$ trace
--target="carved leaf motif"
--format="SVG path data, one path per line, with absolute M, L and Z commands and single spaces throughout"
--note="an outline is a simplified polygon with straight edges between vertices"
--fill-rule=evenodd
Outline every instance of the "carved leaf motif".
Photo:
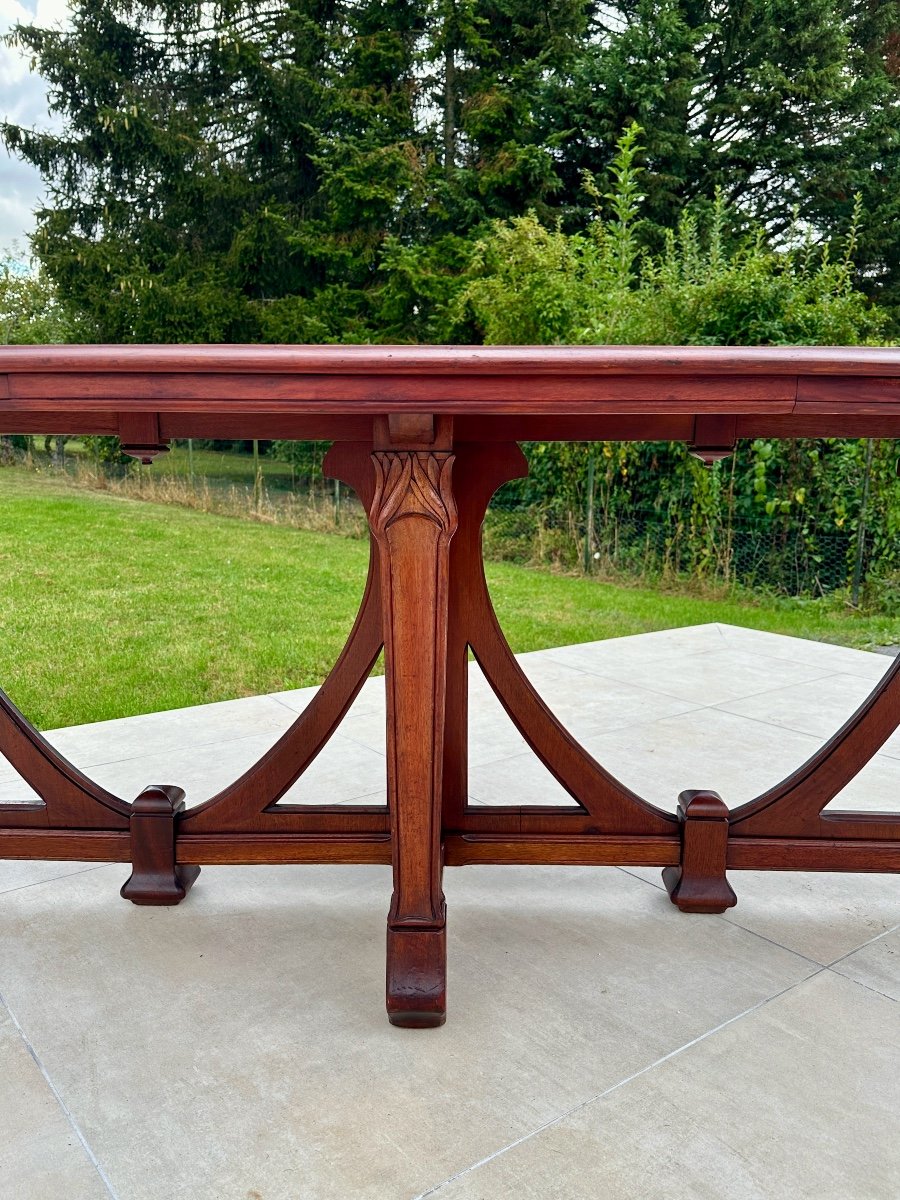
M 457 510 L 451 487 L 451 476 L 454 456 L 451 452 L 376 452 L 373 456 L 376 478 L 376 489 L 371 511 L 371 527 L 376 536 L 382 536 L 393 522 L 405 516 L 420 516 L 434 521 L 444 533 L 452 536 L 457 524 Z

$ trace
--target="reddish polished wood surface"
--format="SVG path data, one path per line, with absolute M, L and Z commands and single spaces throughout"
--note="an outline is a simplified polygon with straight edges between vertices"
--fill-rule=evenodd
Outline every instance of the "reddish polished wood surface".
M 7 433 L 115 433 L 134 456 L 151 462 L 173 437 L 283 437 L 333 440 L 326 469 L 358 492 L 372 528 L 370 568 L 359 614 L 344 650 L 312 702 L 268 753 L 217 796 L 188 811 L 176 782 L 148 785 L 133 802 L 111 795 L 59 755 L 0 692 L 0 750 L 40 796 L 39 803 L 0 806 L 0 857 L 132 862 L 123 894 L 137 904 L 178 904 L 195 881 L 202 863 L 391 863 L 394 891 L 388 912 L 387 1006 L 392 1022 L 411 1027 L 441 1024 L 445 1013 L 446 913 L 442 869 L 476 863 L 659 865 L 673 902 L 686 912 L 720 912 L 736 902 L 727 869 L 900 871 L 900 813 L 823 811 L 900 725 L 900 659 L 863 704 L 820 750 L 781 783 L 734 810 L 712 791 L 683 792 L 675 815 L 658 809 L 615 779 L 564 729 L 520 669 L 494 615 L 483 572 L 480 530 L 489 499 L 501 484 L 526 472 L 518 441 L 535 438 L 683 440 L 707 463 L 727 455 L 738 437 L 895 436 L 900 432 L 900 350 L 876 348 L 766 348 L 118 347 L 0 347 L 0 429 Z M 470 649 L 517 729 L 572 799 L 572 805 L 472 808 L 467 801 L 467 660 Z M 279 804 L 338 727 L 384 646 L 387 706 L 387 806 Z

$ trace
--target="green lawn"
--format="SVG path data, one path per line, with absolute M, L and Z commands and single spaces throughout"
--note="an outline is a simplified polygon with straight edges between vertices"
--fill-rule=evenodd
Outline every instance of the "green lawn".
M 204 477 L 212 483 L 243 485 L 252 489 L 255 476 L 255 464 L 251 454 L 240 454 L 233 451 L 198 450 L 194 449 L 192 457 L 194 474 L 197 479 Z M 267 487 L 282 490 L 290 489 L 294 484 L 290 464 L 263 455 L 259 461 L 259 466 Z M 181 478 L 188 478 L 191 461 L 185 441 L 180 441 L 158 462 L 164 474 Z
M 233 484 L 251 489 L 254 483 L 256 466 L 252 454 L 196 448 L 189 456 L 186 442 L 181 440 L 171 446 L 170 451 L 159 460 L 154 468 L 155 474 L 188 479 L 192 465 L 196 480 L 204 478 L 211 484 L 220 486 Z M 292 489 L 294 482 L 290 464 L 264 455 L 258 462 L 267 488 L 278 490 Z M 66 446 L 66 457 L 91 463 L 91 455 L 79 439 L 70 439 Z M 39 452 L 39 461 L 46 462 L 46 456 Z
M 319 683 L 339 651 L 355 615 L 366 572 L 367 550 L 364 542 L 78 490 L 65 482 L 6 469 L 0 478 L 0 683 L 33 721 L 48 728 Z M 900 641 L 900 619 L 867 617 L 824 605 L 798 602 L 742 603 L 608 585 L 504 564 L 489 564 L 488 577 L 501 621 L 516 651 L 717 620 L 861 647 Z

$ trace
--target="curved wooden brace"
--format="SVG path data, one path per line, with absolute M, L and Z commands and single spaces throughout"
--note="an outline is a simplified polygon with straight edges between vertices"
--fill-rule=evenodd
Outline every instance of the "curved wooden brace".
M 54 749 L 5 694 L 0 690 L 0 752 L 41 798 L 41 804 L 0 804 L 0 827 L 31 827 L 94 829 L 124 829 L 128 827 L 131 806 L 95 783 Z
M 241 831 L 296 831 L 303 816 L 309 817 L 318 829 L 322 827 L 321 807 L 278 805 L 278 800 L 294 784 L 328 742 L 367 679 L 383 645 L 378 546 L 372 538 L 366 587 L 353 628 L 332 670 L 305 709 L 269 751 L 230 786 L 182 816 L 178 831 L 185 833 Z M 351 485 L 368 509 L 375 489 L 369 445 L 360 443 L 340 443 L 331 448 L 323 466 L 327 474 Z M 371 821 L 348 806 L 341 809 L 341 828 L 372 825 Z
M 677 831 L 677 819 L 634 793 L 603 768 L 570 734 L 544 702 L 516 660 L 507 642 L 494 612 L 485 583 L 485 593 L 478 615 L 481 628 L 470 644 L 473 652 L 487 680 L 516 727 L 540 760 L 557 780 L 594 819 L 597 833 L 662 834 Z
M 900 813 L 837 811 L 822 813 L 826 806 L 866 765 L 900 724 L 900 660 L 898 656 L 869 696 L 841 728 L 813 755 L 788 777 L 756 798 L 733 810 L 730 817 L 731 836 L 797 836 L 859 838 L 896 838 L 900 832 Z
M 612 776 L 573 738 L 541 698 L 514 657 L 497 618 L 488 590 L 481 548 L 481 528 L 487 504 L 501 482 L 528 473 L 524 457 L 516 444 L 504 447 L 475 444 L 457 446 L 457 495 L 460 506 L 459 529 L 450 550 L 455 554 L 452 575 L 463 582 L 465 594 L 456 601 L 463 609 L 466 639 L 488 681 L 512 721 L 542 763 L 593 820 L 591 833 L 670 834 L 678 830 L 677 818 L 644 800 Z

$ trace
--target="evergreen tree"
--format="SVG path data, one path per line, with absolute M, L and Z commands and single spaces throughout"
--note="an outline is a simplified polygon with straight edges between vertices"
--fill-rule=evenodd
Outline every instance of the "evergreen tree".
M 899 0 L 748 0 L 740 5 L 694 0 L 550 0 L 541 6 L 518 0 L 74 0 L 72 28 L 64 32 L 21 26 L 12 35 L 49 83 L 51 109 L 63 118 L 59 138 L 5 125 L 0 131 L 10 149 L 40 168 L 50 200 L 39 216 L 34 246 L 64 298 L 90 314 L 100 337 L 114 341 L 225 341 L 428 340 L 491 220 L 535 212 L 546 225 L 580 226 L 592 207 L 584 173 L 603 174 L 621 130 L 635 120 L 644 128 L 644 235 L 657 249 L 687 203 L 702 207 L 718 188 L 743 216 L 781 234 L 799 210 L 801 222 L 825 237 L 847 227 L 856 192 L 864 197 L 857 258 L 867 287 L 900 306 L 900 103 Z
M 646 153 L 642 187 L 647 193 L 646 218 L 651 224 L 672 228 L 679 208 L 721 188 L 726 199 L 776 234 L 786 231 L 796 212 L 814 231 L 833 236 L 850 223 L 856 193 L 861 194 L 866 217 L 861 231 L 858 261 L 864 281 L 895 304 L 900 303 L 900 240 L 895 235 L 900 209 L 900 9 L 896 0 L 865 4 L 852 0 L 747 0 L 740 4 L 686 0 L 622 0 L 595 8 L 591 35 L 568 70 L 547 81 L 543 136 L 564 136 L 559 167 L 567 202 L 589 208 L 588 198 L 578 192 L 581 171 L 602 172 L 609 162 L 618 133 L 634 120 L 641 126 Z
M 33 54 L 50 87 L 50 108 L 64 118 L 64 133 L 58 138 L 6 126 L 7 145 L 40 168 L 48 188 L 49 204 L 39 215 L 35 247 L 66 295 L 95 315 L 101 336 L 113 341 L 223 341 L 291 334 L 290 341 L 352 334 L 354 314 L 396 203 L 415 175 L 412 133 L 413 54 L 423 21 L 414 2 L 342 7 L 330 0 L 198 3 L 145 3 L 141 0 L 75 3 L 71 32 L 19 27 L 14 37 Z

